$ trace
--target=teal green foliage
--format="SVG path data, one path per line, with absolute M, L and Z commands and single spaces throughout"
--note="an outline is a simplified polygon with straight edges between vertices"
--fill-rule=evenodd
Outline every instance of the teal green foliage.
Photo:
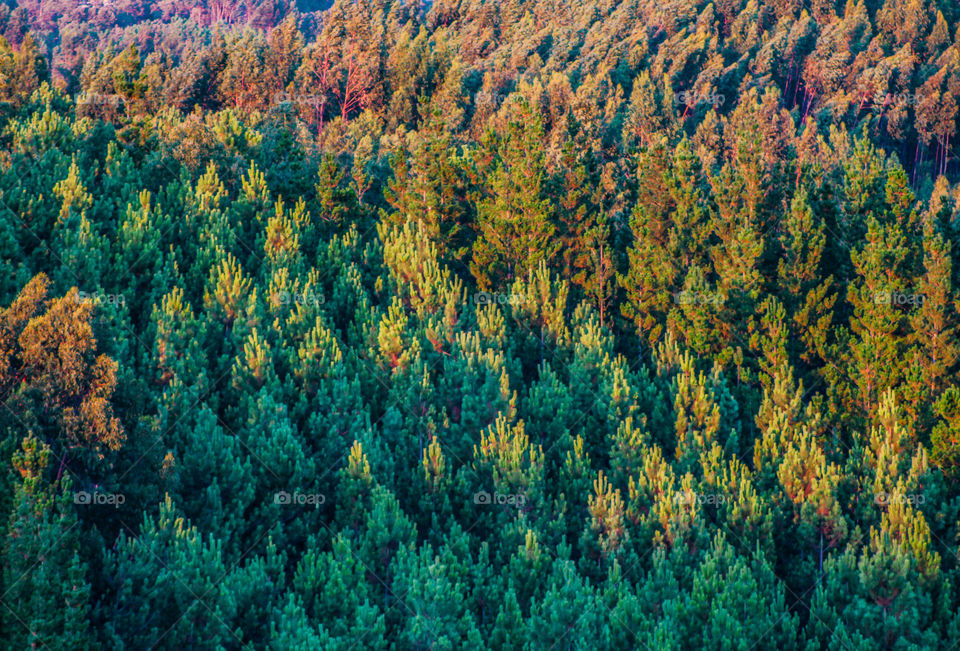
M 947 2 L 653 2 L 348 2 L 319 10 L 260 3 L 199 4 L 190 21 L 176 9 L 108 26 L 64 8 L 41 20 L 31 8 L 0 12 L 0 138 L 0 648 L 352 649 L 935 649 L 960 634 L 957 552 L 960 529 L 959 191 L 951 143 L 957 124 L 958 10 Z

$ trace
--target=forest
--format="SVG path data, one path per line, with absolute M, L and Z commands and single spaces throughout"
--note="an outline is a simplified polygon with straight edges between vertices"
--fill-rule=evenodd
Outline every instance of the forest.
M 960 3 L 946 0 L 3 0 L 0 4 L 0 649 L 517 650 L 954 650 L 960 639 L 960 220 Z

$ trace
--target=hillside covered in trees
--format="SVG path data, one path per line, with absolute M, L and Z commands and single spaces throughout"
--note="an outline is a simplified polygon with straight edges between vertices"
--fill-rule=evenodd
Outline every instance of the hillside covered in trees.
M 542 649 L 949 649 L 960 635 L 960 165 L 954 142 L 960 116 L 960 5 L 952 0 L 340 0 L 331 2 L 28 0 L 0 8 L 0 649 Z

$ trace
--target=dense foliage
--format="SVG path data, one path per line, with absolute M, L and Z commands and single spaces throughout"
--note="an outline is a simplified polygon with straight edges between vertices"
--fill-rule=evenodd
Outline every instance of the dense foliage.
M 960 6 L 949 0 L 598 0 L 339 1 L 294 4 L 223 2 L 24 2 L 0 13 L 0 271 L 0 584 L 2 648 L 539 649 L 935 649 L 960 635 L 960 258 L 960 171 L 952 147 L 960 109 Z

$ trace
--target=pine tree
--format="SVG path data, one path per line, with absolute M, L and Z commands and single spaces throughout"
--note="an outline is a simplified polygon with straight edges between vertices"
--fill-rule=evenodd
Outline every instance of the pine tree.
M 677 608 L 677 624 L 684 646 L 713 646 L 729 639 L 742 639 L 783 648 L 793 648 L 799 617 L 790 614 L 786 607 L 784 592 L 766 561 L 758 554 L 748 560 L 736 555 L 722 533 L 718 533 L 705 557 L 693 576 L 691 588 L 683 594 Z
M 960 354 L 954 342 L 957 320 L 956 308 L 953 300 L 951 248 L 941 235 L 928 228 L 924 238 L 924 271 L 915 290 L 921 304 L 911 317 L 911 332 L 910 336 L 912 353 L 919 368 L 919 385 L 913 384 L 907 389 L 913 417 L 917 420 L 917 427 L 920 432 L 930 432 L 931 425 L 930 404 L 937 401 L 947 386 L 948 378 L 955 368 Z
M 331 647 L 334 643 L 327 632 L 321 627 L 316 627 L 309 619 L 294 595 L 289 594 L 281 611 L 279 607 L 275 620 L 270 622 L 270 639 L 269 648 L 273 651 L 289 650 L 294 651 L 306 651 L 310 649 Z
M 471 216 L 470 207 L 465 199 L 469 186 L 463 167 L 464 159 L 456 153 L 456 144 L 449 132 L 443 130 L 439 123 L 440 115 L 434 115 L 422 130 L 422 139 L 410 153 L 401 148 L 395 155 L 391 165 L 394 175 L 388 182 L 385 197 L 395 212 L 386 215 L 387 222 L 402 224 L 414 219 L 421 224 L 425 234 L 436 243 L 442 258 L 462 261 L 468 252 L 470 241 L 467 225 Z
M 589 510 L 591 518 L 590 529 L 599 542 L 600 549 L 605 557 L 617 554 L 628 535 L 624 520 L 624 503 L 619 490 L 611 487 L 609 482 L 601 471 L 594 483 L 594 493 L 589 499 Z
M 497 288 L 538 268 L 541 262 L 551 262 L 561 246 L 555 240 L 554 206 L 548 197 L 545 160 L 541 148 L 543 129 L 540 119 L 525 102 L 521 102 L 516 117 L 509 123 L 505 133 L 490 136 L 494 163 L 476 204 L 478 236 L 473 249 L 472 271 L 482 289 Z
M 623 314 L 637 325 L 639 334 L 651 344 L 659 340 L 666 324 L 666 316 L 676 304 L 675 293 L 685 288 L 685 278 L 694 266 L 706 267 L 706 249 L 712 224 L 712 211 L 709 189 L 698 158 L 692 151 L 689 141 L 683 139 L 672 156 L 661 150 L 641 155 L 638 172 L 640 191 L 631 221 L 634 242 L 628 251 L 629 265 L 625 274 L 617 277 L 627 296 L 621 308 Z
M 91 588 L 87 580 L 87 565 L 78 554 L 81 536 L 74 504 L 77 496 L 90 495 L 85 492 L 73 492 L 69 476 L 53 484 L 48 483 L 51 449 L 33 436 L 29 436 L 21 442 L 21 449 L 13 456 L 13 465 L 19 475 L 14 491 L 12 509 L 3 547 L 3 624 L 7 643 L 21 647 L 62 647 L 89 649 L 95 646 L 89 623 Z
M 383 615 L 379 613 L 379 608 L 371 604 L 379 591 L 379 585 L 370 585 L 367 580 L 366 570 L 356 556 L 356 551 L 341 534 L 333 540 L 331 551 L 322 553 L 311 546 L 299 563 L 293 579 L 293 590 L 304 603 L 304 611 L 311 621 L 320 622 L 335 637 L 346 638 L 353 633 L 359 634 L 369 646 L 376 638 L 375 631 L 359 631 L 361 608 L 368 607 L 378 612 L 378 618 L 382 621 Z
M 411 648 L 427 646 L 439 649 L 455 649 L 467 645 L 476 648 L 482 644 L 480 633 L 476 626 L 473 615 L 469 612 L 464 595 L 465 586 L 451 576 L 452 567 L 434 555 L 430 545 L 425 545 L 417 552 L 404 549 L 399 550 L 395 564 L 394 591 L 401 596 L 401 602 L 406 610 L 405 623 L 399 637 L 403 644 Z
M 527 637 L 523 616 L 513 589 L 508 589 L 504 594 L 490 639 L 490 645 L 506 650 L 519 651 L 525 648 Z
M 201 533 L 178 515 L 170 497 L 166 496 L 155 519 L 146 515 L 137 534 L 122 530 L 114 548 L 105 550 L 103 562 L 105 579 L 110 588 L 99 604 L 100 616 L 107 620 L 103 633 L 110 643 L 125 646 L 148 646 L 158 644 L 189 645 L 191 640 L 214 646 L 243 642 L 241 634 L 229 627 L 224 607 L 222 582 L 227 572 L 216 539 L 203 542 Z
M 244 447 L 244 443 L 226 432 L 218 425 L 216 416 L 208 407 L 201 407 L 194 413 L 189 413 L 174 423 L 173 431 L 166 434 L 175 443 L 165 459 L 164 472 L 167 485 L 186 516 L 202 531 L 216 532 L 222 540 L 227 558 L 240 559 L 257 537 L 248 535 L 249 525 L 244 515 L 255 510 L 257 503 L 273 498 L 259 491 L 253 466 L 260 463 Z
M 810 197 L 805 188 L 801 188 L 793 197 L 780 242 L 784 256 L 778 263 L 776 289 L 790 317 L 791 330 L 802 345 L 801 349 L 793 353 L 809 365 L 818 356 L 825 356 L 836 296 L 832 291 L 834 279 L 832 275 L 822 279 L 822 271 L 825 265 L 824 252 L 826 245 L 826 226 L 817 216 L 810 204 Z
M 903 232 L 896 226 L 882 227 L 875 218 L 870 218 L 865 245 L 852 253 L 851 257 L 857 276 L 848 287 L 847 300 L 854 308 L 849 327 L 855 338 L 850 341 L 845 377 L 830 374 L 831 382 L 850 385 L 850 392 L 844 403 L 846 408 L 862 414 L 869 414 L 877 403 L 880 393 L 898 384 L 903 375 L 904 343 L 902 297 L 913 297 L 906 263 L 907 252 Z
M 577 574 L 571 562 L 559 558 L 553 564 L 548 589 L 542 601 L 533 608 L 528 623 L 528 634 L 531 644 L 540 647 L 556 646 L 566 649 L 583 648 L 594 645 L 604 646 L 609 641 L 609 628 L 606 622 L 606 614 L 590 585 L 585 583 Z
M 933 428 L 931 436 L 931 461 L 936 465 L 950 478 L 956 477 L 960 471 L 960 389 L 951 386 L 941 396 L 934 405 L 934 411 L 939 418 Z

